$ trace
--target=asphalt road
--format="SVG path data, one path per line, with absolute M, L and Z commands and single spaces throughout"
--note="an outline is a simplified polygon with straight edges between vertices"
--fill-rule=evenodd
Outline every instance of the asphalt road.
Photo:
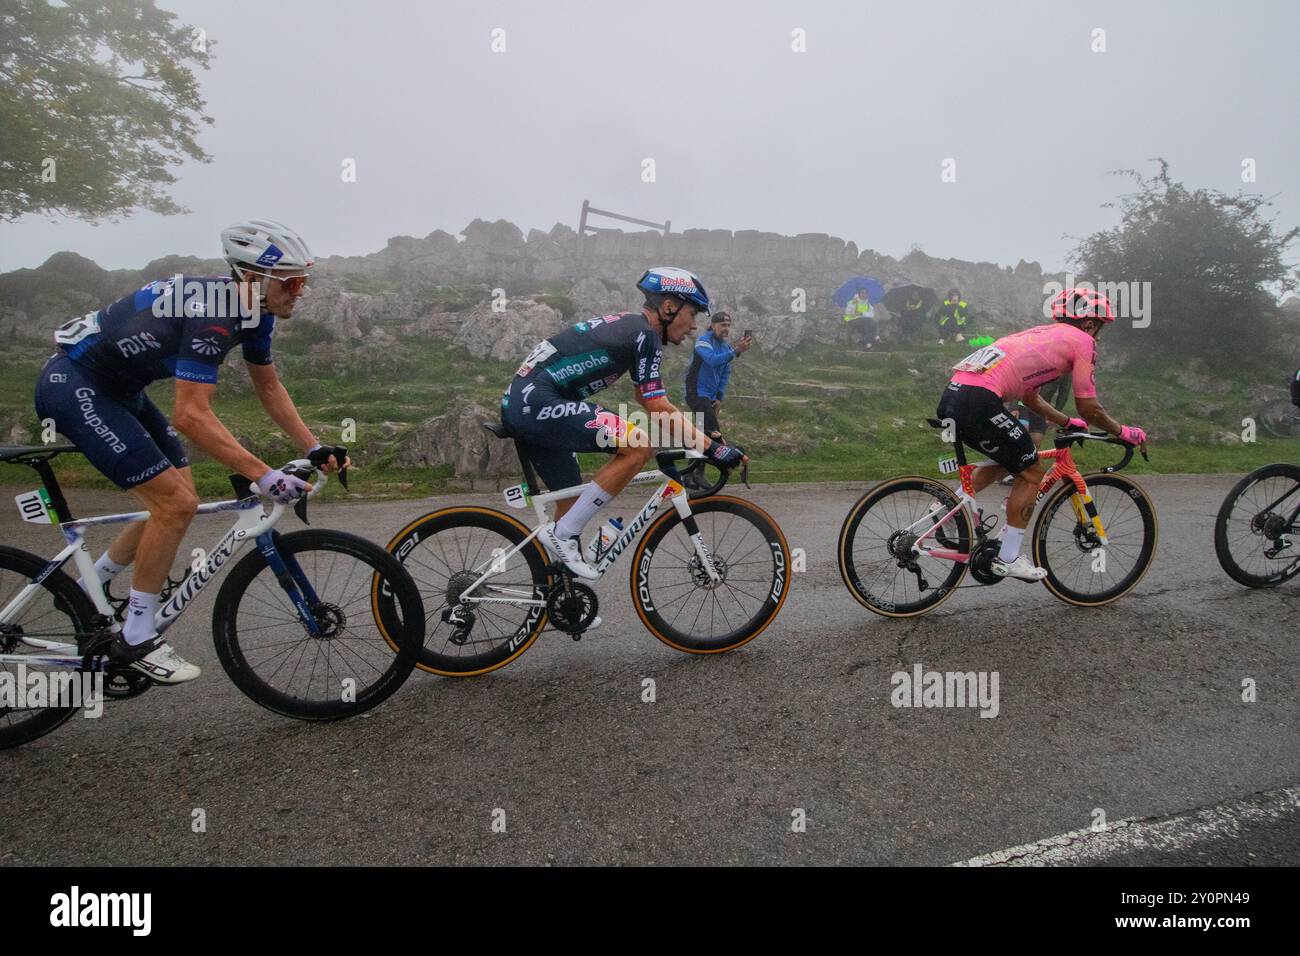
M 770 512 L 808 559 L 779 618 L 760 638 L 733 654 L 700 658 L 676 653 L 643 631 L 628 600 L 625 565 L 599 586 L 605 626 L 578 643 L 550 631 L 516 662 L 486 677 L 451 681 L 418 672 L 389 702 L 364 717 L 331 725 L 302 724 L 266 712 L 240 695 L 219 667 L 209 637 L 211 586 L 169 635 L 206 673 L 193 684 L 111 704 L 101 720 L 75 718 L 47 738 L 1 755 L 0 864 L 849 864 L 949 864 L 1091 827 L 1100 809 L 1109 820 L 1161 818 L 1300 783 L 1300 658 L 1296 644 L 1300 581 L 1266 593 L 1239 588 L 1219 569 L 1212 547 L 1212 518 L 1234 477 L 1160 476 L 1141 479 L 1157 503 L 1162 533 L 1157 559 L 1139 589 L 1112 607 L 1085 611 L 1059 602 L 1042 587 L 1013 583 L 963 590 L 929 616 L 909 622 L 876 618 L 852 601 L 839 579 L 833 546 L 844 514 L 863 485 L 756 486 L 746 494 Z M 1118 845 L 1112 863 L 1299 863 L 1300 831 L 1293 798 L 1269 815 L 1180 840 L 1165 858 L 1159 845 Z M 891 707 L 891 675 L 920 663 L 925 670 L 999 672 L 999 713 L 985 720 L 976 710 Z M 357 532 L 382 542 L 414 516 L 455 501 L 499 502 L 499 496 L 464 495 L 417 501 L 316 507 L 312 524 Z M 0 538 L 50 554 L 58 536 L 5 510 Z M 72 497 L 79 514 L 122 509 L 118 496 L 84 493 Z M 200 521 L 183 551 L 215 542 L 227 519 Z M 642 703 L 642 679 L 656 680 L 656 702 Z M 1243 679 L 1257 682 L 1257 702 L 1242 702 Z M 194 810 L 202 808 L 207 831 L 193 832 Z

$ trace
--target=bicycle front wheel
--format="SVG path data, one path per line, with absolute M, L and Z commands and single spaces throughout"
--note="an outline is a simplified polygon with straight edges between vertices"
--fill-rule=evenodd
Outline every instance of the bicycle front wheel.
M 1034 563 L 1049 572 L 1043 583 L 1059 599 L 1078 606 L 1100 606 L 1115 601 L 1133 589 L 1141 581 L 1154 557 L 1159 532 L 1153 503 L 1139 484 L 1123 476 L 1097 474 L 1084 477 L 1108 541 L 1103 546 L 1090 517 L 1077 499 L 1075 486 L 1068 481 L 1058 485 L 1043 504 L 1031 539 Z
M 1290 579 L 1300 572 L 1300 526 L 1300 466 L 1279 463 L 1263 467 L 1243 478 L 1227 495 L 1216 519 L 1214 540 L 1217 557 L 1225 572 L 1238 583 L 1253 588 L 1273 587 Z
M 662 642 L 680 651 L 700 654 L 717 653 L 741 647 L 760 634 L 778 614 L 789 592 L 791 564 L 789 548 L 777 523 L 753 503 L 729 496 L 716 496 L 691 503 L 692 516 L 685 523 L 674 508 L 654 520 L 635 549 L 630 579 L 633 603 L 643 624 Z M 691 522 L 697 528 L 720 580 L 713 581 L 704 567 L 692 539 Z
M 905 476 L 881 483 L 862 496 L 847 515 L 839 536 L 838 555 L 842 580 L 856 601 L 877 614 L 897 618 L 918 616 L 935 608 L 954 593 L 967 571 L 967 562 L 913 553 L 914 542 L 951 511 L 953 515 L 922 545 L 969 555 L 973 533 L 965 509 L 955 510 L 959 501 L 947 486 L 921 476 Z
M 304 720 L 338 720 L 358 714 L 375 707 L 397 690 L 414 669 L 424 637 L 424 613 L 418 590 L 399 562 L 377 545 L 361 537 L 333 530 L 307 530 L 283 535 L 273 532 L 274 549 L 285 568 L 274 569 L 260 549 L 240 559 L 223 584 L 214 603 L 213 628 L 218 658 L 232 681 L 247 697 L 278 714 Z M 391 596 L 391 609 L 380 622 L 380 595 Z M 314 624 L 310 629 L 303 621 L 308 612 Z

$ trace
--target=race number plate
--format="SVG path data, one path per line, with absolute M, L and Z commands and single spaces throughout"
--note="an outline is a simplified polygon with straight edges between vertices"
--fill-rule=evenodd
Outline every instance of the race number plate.
M 100 313 L 96 311 L 66 322 L 57 328 L 54 334 L 56 343 L 66 346 L 75 345 L 83 339 L 100 331 L 99 321 Z
M 952 456 L 940 457 L 938 463 L 939 470 L 941 474 L 948 475 L 957 473 L 959 469 L 958 463 L 956 457 Z
M 56 523 L 51 511 L 49 496 L 43 488 L 33 491 L 18 495 L 15 499 L 18 509 L 24 521 L 32 523 Z
M 556 352 L 556 348 L 547 340 L 543 340 L 530 352 L 516 372 L 517 377 L 525 377 L 530 374 L 536 365 L 544 361 Z
M 1005 357 L 1006 353 L 996 346 L 990 345 L 973 352 L 953 367 L 954 371 L 980 374 L 985 373 L 994 367 Z
M 529 505 L 530 497 L 526 483 L 509 487 L 503 491 L 506 502 L 511 508 L 518 509 L 524 509 Z

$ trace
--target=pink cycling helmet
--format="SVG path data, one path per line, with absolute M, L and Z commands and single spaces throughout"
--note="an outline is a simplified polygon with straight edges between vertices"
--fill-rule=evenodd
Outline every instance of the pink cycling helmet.
M 1066 319 L 1096 319 L 1104 323 L 1114 321 L 1116 317 L 1109 300 L 1105 295 L 1092 289 L 1070 288 L 1062 291 L 1051 300 L 1051 314 L 1055 321 Z

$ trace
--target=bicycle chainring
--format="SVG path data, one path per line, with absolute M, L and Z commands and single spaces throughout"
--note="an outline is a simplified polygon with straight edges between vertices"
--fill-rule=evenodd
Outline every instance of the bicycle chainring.
M 998 555 L 1001 546 L 999 541 L 993 540 L 988 540 L 977 545 L 972 552 L 969 563 L 971 576 L 981 584 L 986 585 L 994 585 L 1006 579 L 994 573 L 991 569 L 992 562 Z
M 589 587 L 577 581 L 570 581 L 566 585 L 563 581 L 552 588 L 547 598 L 547 613 L 552 625 L 576 638 L 589 627 L 597 615 L 598 603 L 595 592 Z
M 129 669 L 114 669 L 106 671 L 103 688 L 104 696 L 109 699 L 124 700 L 139 696 L 149 690 L 154 685 L 153 681 L 143 674 Z

